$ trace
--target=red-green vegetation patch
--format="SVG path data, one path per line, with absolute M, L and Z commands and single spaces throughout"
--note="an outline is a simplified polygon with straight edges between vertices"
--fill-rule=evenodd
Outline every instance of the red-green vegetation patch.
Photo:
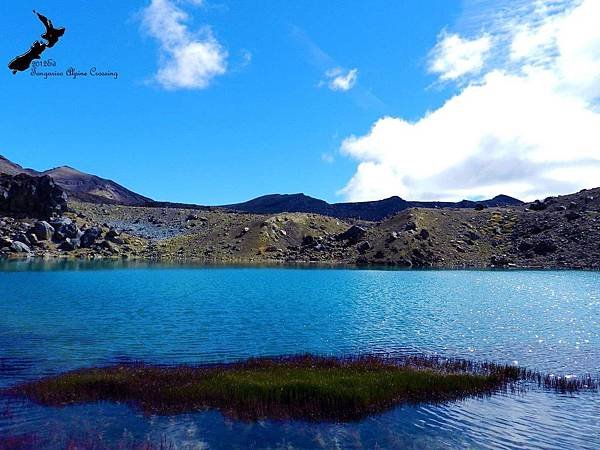
M 535 379 L 535 374 L 516 367 L 485 363 L 481 364 L 460 360 L 442 360 L 437 358 L 415 357 L 392 359 L 369 356 L 353 358 L 332 358 L 307 355 L 290 357 L 251 359 L 240 363 L 204 366 L 153 366 L 140 363 L 79 370 L 21 385 L 11 389 L 12 394 L 23 395 L 41 404 L 55 406 L 102 401 L 116 401 L 137 404 L 147 413 L 169 414 L 208 409 L 216 409 L 232 417 L 250 420 L 262 418 L 287 418 L 309 420 L 355 420 L 403 403 L 436 403 L 453 401 L 475 396 L 488 396 L 523 379 Z

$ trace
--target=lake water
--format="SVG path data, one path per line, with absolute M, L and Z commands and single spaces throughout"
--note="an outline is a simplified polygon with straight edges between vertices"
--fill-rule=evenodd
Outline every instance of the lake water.
M 0 264 L 0 388 L 71 369 L 132 359 L 164 363 L 231 361 L 251 356 L 310 352 L 335 355 L 362 353 L 431 353 L 522 365 L 551 373 L 600 375 L 600 272 L 553 271 L 419 271 L 201 267 L 122 264 L 46 264 L 21 262 Z M 172 416 L 146 416 L 128 406 L 108 403 L 60 408 L 41 407 L 26 401 L 0 397 L 0 437 L 34 435 L 42 448 L 64 448 L 69 439 L 81 442 L 101 440 L 108 448 L 149 441 L 174 443 L 180 448 L 559 448 L 600 448 L 600 392 L 583 392 L 566 396 L 535 387 L 522 394 L 498 394 L 486 399 L 473 399 L 445 405 L 405 406 L 355 423 L 345 424 L 286 421 L 237 422 L 210 411 Z

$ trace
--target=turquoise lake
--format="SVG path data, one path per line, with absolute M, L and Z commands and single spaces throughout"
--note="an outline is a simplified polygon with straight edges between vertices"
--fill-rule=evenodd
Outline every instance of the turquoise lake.
M 311 352 L 329 355 L 368 353 L 395 354 L 422 353 L 514 364 L 555 374 L 600 376 L 600 273 L 577 271 L 446 271 L 206 267 L 111 263 L 58 263 L 0 262 L 0 388 L 76 368 L 134 360 L 161 363 L 199 363 L 231 361 L 253 356 Z M 310 423 L 291 421 L 238 422 L 212 411 L 170 416 L 147 416 L 126 405 L 107 403 L 59 408 L 42 407 L 23 400 L 0 396 L 0 442 L 10 436 L 36 436 L 39 448 L 64 448 L 69 441 L 101 440 L 108 448 L 162 440 L 183 448 L 202 449 L 263 448 L 600 448 L 600 392 L 583 391 L 568 396 L 533 386 L 523 393 L 504 393 L 447 404 L 404 406 L 352 423 Z

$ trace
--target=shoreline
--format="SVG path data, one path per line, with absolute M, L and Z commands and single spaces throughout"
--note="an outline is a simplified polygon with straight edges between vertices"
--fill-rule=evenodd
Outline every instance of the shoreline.
M 339 261 L 294 261 L 239 259 L 230 260 L 220 259 L 153 257 L 130 257 L 97 255 L 90 257 L 67 255 L 26 256 L 16 255 L 5 257 L 0 257 L 0 264 L 17 264 L 22 263 L 41 264 L 46 263 L 53 264 L 79 263 L 83 264 L 106 263 L 139 264 L 189 267 L 208 268 L 212 267 L 239 268 L 274 268 L 323 269 L 372 270 L 407 271 L 555 271 L 575 271 L 600 272 L 599 267 L 532 265 L 492 266 L 486 265 L 435 265 L 424 267 L 408 267 L 389 264 L 379 264 L 373 263 L 361 264 Z

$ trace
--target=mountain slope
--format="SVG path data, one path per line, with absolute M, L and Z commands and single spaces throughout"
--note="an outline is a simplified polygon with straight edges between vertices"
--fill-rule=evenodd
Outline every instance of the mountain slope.
M 408 201 L 396 196 L 377 201 L 340 203 L 330 204 L 322 200 L 301 194 L 273 194 L 260 197 L 238 204 L 225 205 L 220 207 L 230 210 L 258 214 L 277 214 L 286 212 L 313 213 L 343 219 L 359 219 L 371 221 L 379 221 L 412 207 L 429 208 L 473 208 L 479 205 L 491 207 L 516 206 L 522 205 L 521 201 L 505 195 L 500 195 L 490 199 L 477 202 L 468 200 L 457 202 L 434 202 Z M 110 180 L 82 172 L 68 166 L 64 166 L 42 172 L 26 169 L 0 156 L 0 172 L 12 175 L 23 173 L 34 176 L 47 175 L 53 178 L 59 186 L 66 190 L 71 197 L 84 201 L 95 203 L 109 203 L 136 206 L 151 204 L 158 207 L 177 207 L 182 205 L 167 203 L 157 203 Z M 190 207 L 197 207 L 194 205 L 186 205 Z
M 307 196 L 301 192 L 297 194 L 272 194 L 258 197 L 242 203 L 222 206 L 224 208 L 240 211 L 254 213 L 268 214 L 286 212 L 309 212 L 332 216 L 334 211 L 332 205 L 322 200 Z
M 491 199 L 477 202 L 468 200 L 463 200 L 459 202 L 438 202 L 408 201 L 396 196 L 376 201 L 341 203 L 330 204 L 324 201 L 301 194 L 273 194 L 260 197 L 238 204 L 224 205 L 223 208 L 249 213 L 262 214 L 274 214 L 288 212 L 297 212 L 312 213 L 330 216 L 342 219 L 360 219 L 372 221 L 378 221 L 407 209 L 415 207 L 426 208 L 473 208 L 480 204 L 489 207 L 516 206 L 524 204 L 520 200 L 504 195 L 499 195 Z
M 39 173 L 31 169 L 26 169 L 0 155 L 0 174 L 6 174 L 12 176 L 20 174 L 35 175 L 39 175 Z
M 153 201 L 152 200 L 134 192 L 110 180 L 104 179 L 94 175 L 87 174 L 67 166 L 63 166 L 43 172 L 44 175 L 47 175 L 54 179 L 56 183 L 64 189 L 72 196 L 81 200 L 95 203 L 100 202 L 128 205 L 142 205 Z
M 32 176 L 41 176 L 48 175 L 73 198 L 94 203 L 105 203 L 129 205 L 133 206 L 151 203 L 151 199 L 136 193 L 120 185 L 113 181 L 79 171 L 68 166 L 64 166 L 41 172 L 30 169 L 26 169 L 15 163 L 0 155 L 0 174 L 14 175 L 25 174 Z

